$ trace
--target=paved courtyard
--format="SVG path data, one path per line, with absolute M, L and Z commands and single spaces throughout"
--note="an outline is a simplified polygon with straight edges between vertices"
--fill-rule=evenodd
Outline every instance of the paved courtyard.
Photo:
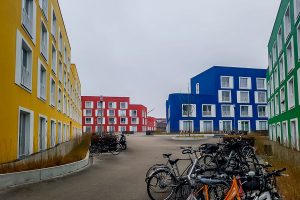
M 146 184 L 144 180 L 147 169 L 152 165 L 156 163 L 164 163 L 165 161 L 162 157 L 161 153 L 172 153 L 177 154 L 173 157 L 182 157 L 180 150 L 180 146 L 197 146 L 201 143 L 198 141 L 177 141 L 173 140 L 168 136 L 160 136 L 131 135 L 127 137 L 129 149 L 117 156 L 109 154 L 103 154 L 94 159 L 94 164 L 86 170 L 61 178 L 56 179 L 49 181 L 23 186 L 2 191 L 0 191 L 0 199 L 11 200 L 27 199 L 40 200 L 58 200 L 62 199 L 75 200 L 81 200 L 85 199 L 94 200 L 145 200 L 149 199 L 146 190 Z M 216 139 L 205 139 L 200 142 L 202 143 L 219 141 Z

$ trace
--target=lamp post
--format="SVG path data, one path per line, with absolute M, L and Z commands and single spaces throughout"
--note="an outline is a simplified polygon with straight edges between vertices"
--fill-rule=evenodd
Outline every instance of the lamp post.
M 102 131 L 103 125 L 102 127 L 103 119 L 103 97 L 104 96 L 100 95 L 100 120 L 101 118 L 100 123 L 100 133 L 99 131 L 100 135 L 102 135 Z

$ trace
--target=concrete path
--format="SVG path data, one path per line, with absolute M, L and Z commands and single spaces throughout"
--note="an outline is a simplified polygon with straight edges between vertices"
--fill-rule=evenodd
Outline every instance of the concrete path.
M 161 137 L 145 136 L 141 135 L 131 135 L 127 137 L 129 149 L 116 156 L 109 154 L 103 154 L 94 159 L 94 164 L 88 169 L 69 176 L 48 181 L 0 191 L 0 199 L 11 200 L 62 200 L 81 200 L 85 199 L 94 200 L 145 200 L 149 199 L 146 190 L 146 184 L 144 180 L 147 169 L 152 165 L 156 163 L 166 163 L 162 157 L 161 153 L 175 153 L 174 157 L 183 157 L 180 152 L 179 146 L 199 146 L 200 143 L 213 142 L 218 142 L 220 139 L 210 139 L 199 141 L 177 141 L 173 140 L 169 137 Z

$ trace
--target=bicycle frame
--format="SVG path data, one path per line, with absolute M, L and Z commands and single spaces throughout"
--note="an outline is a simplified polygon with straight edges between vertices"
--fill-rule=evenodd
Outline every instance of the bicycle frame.
M 237 200 L 241 200 L 238 182 L 235 176 L 234 176 L 231 186 L 229 190 L 226 195 L 226 196 L 224 200 L 233 200 L 236 196 L 237 198 Z

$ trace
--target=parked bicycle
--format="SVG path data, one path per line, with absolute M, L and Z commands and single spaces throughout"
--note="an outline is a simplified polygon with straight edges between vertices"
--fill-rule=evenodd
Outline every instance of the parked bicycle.
M 101 135 L 95 134 L 92 135 L 90 148 L 89 148 L 91 155 L 96 155 L 101 153 L 108 152 L 112 153 L 114 155 L 118 155 L 122 149 L 122 147 L 118 140 L 118 138 L 116 135 L 109 133 L 110 134 L 105 134 Z

